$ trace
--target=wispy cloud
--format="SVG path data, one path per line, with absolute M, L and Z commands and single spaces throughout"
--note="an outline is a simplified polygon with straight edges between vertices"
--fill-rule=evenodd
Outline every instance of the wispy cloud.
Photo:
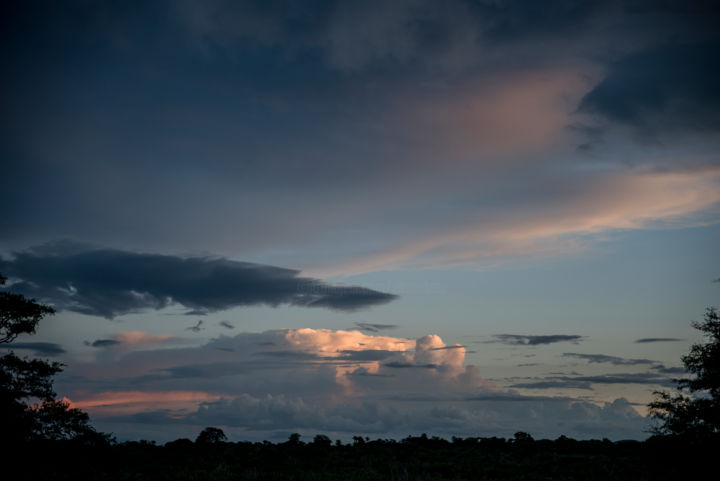
M 205 328 L 201 327 L 204 323 L 204 321 L 202 320 L 198 320 L 196 324 L 188 327 L 185 329 L 196 333 L 199 332 Z
M 397 328 L 398 326 L 394 324 L 377 324 L 371 323 L 357 322 L 354 324 L 362 330 L 369 332 L 378 332 L 382 330 L 388 330 Z
M 645 359 L 630 359 L 607 355 L 599 354 L 566 353 L 564 353 L 563 357 L 573 358 L 585 360 L 591 363 L 609 363 L 615 365 L 629 365 L 652 364 L 656 363 L 656 361 Z
M 488 342 L 502 343 L 508 345 L 525 345 L 532 346 L 550 344 L 562 342 L 571 342 L 576 344 L 583 339 L 583 336 L 577 335 L 526 335 L 504 334 L 493 335 L 494 340 Z
M 678 338 L 641 338 L 634 341 L 636 343 L 648 343 L 669 342 L 673 342 L 684 341 L 684 339 Z
M 44 342 L 12 342 L 14 343 L 0 345 L 0 348 L 14 350 L 32 350 L 36 355 L 45 356 L 57 356 L 66 353 L 66 351 L 63 347 L 56 343 Z
M 592 390 L 592 384 L 644 384 L 671 385 L 671 380 L 664 376 L 654 373 L 627 373 L 623 374 L 612 374 L 589 376 L 552 376 L 541 378 L 541 380 L 513 384 L 508 387 L 512 388 L 533 389 L 579 389 Z
M 114 335 L 106 339 L 99 339 L 92 341 L 85 341 L 86 345 L 97 348 L 108 348 L 124 350 L 130 349 L 154 347 L 170 342 L 179 340 L 171 335 L 155 334 L 151 334 L 140 331 L 126 331 Z

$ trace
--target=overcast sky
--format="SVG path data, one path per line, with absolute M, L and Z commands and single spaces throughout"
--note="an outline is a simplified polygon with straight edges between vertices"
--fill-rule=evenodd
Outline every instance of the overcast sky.
M 59 313 L 43 321 L 36 335 L 17 339 L 15 351 L 66 362 L 57 393 L 89 412 L 95 425 L 124 439 L 195 437 L 204 426 L 221 426 L 232 440 L 286 439 L 289 433 L 399 437 L 425 432 L 442 436 L 508 436 L 523 430 L 537 437 L 646 438 L 645 404 L 681 372 L 680 357 L 698 337 L 690 326 L 720 294 L 720 60 L 719 9 L 702 1 L 363 1 L 155 1 L 151 2 L 27 1 L 1 7 L 0 150 L 0 272 L 11 279 L 6 287 L 54 305 Z

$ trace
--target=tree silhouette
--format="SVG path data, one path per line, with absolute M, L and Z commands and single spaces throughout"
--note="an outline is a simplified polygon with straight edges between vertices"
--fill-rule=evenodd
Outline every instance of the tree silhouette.
M 82 439 L 91 443 L 106 442 L 110 439 L 109 435 L 99 433 L 90 426 L 88 415 L 79 409 L 69 407 L 69 403 L 63 400 L 58 400 L 52 386 L 52 377 L 62 370 L 63 364 L 37 359 L 20 358 L 11 351 L 0 357 L 0 423 L 5 441 L 26 441 L 36 439 Z M 52 308 L 38 303 L 19 294 L 3 291 L 0 294 L 0 345 L 9 344 L 21 334 L 34 334 L 38 324 L 45 316 L 55 312 Z M 0 274 L 0 285 L 4 285 L 7 279 Z
M 701 437 L 720 434 L 720 316 L 715 308 L 707 308 L 703 322 L 694 322 L 693 327 L 703 332 L 708 342 L 692 345 L 689 353 L 681 358 L 687 371 L 695 375 L 691 378 L 674 380 L 680 393 L 673 395 L 667 392 L 655 391 L 656 399 L 649 404 L 650 415 L 661 421 L 661 426 L 654 428 L 655 434 L 674 435 L 686 435 Z M 684 395 L 686 391 L 691 395 Z
M 200 433 L 196 439 L 196 443 L 203 444 L 210 444 L 223 442 L 227 440 L 227 437 L 224 432 L 220 428 L 212 427 L 205 427 Z
M 25 333 L 34 334 L 38 323 L 44 317 L 55 312 L 51 307 L 42 305 L 37 303 L 33 300 L 28 300 L 22 295 L 4 291 L 0 293 L 0 344 L 12 342 L 20 334 Z M 4 285 L 7 279 L 0 274 L 0 285 Z

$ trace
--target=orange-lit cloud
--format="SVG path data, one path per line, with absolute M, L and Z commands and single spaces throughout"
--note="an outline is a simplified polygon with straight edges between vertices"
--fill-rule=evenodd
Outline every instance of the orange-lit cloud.
M 65 398 L 69 403 L 71 408 L 77 408 L 104 415 L 137 412 L 152 409 L 179 409 L 195 407 L 200 403 L 219 399 L 224 396 L 200 391 L 122 391 L 118 392 L 103 392 L 72 400 Z
M 327 329 L 316 329 L 305 328 L 301 329 L 290 329 L 285 331 L 284 338 L 292 349 L 335 357 L 342 355 L 343 351 L 383 350 L 392 351 L 405 351 L 414 347 L 415 342 L 408 339 L 383 336 L 372 336 L 356 330 L 349 331 L 341 330 L 334 331 Z
M 72 405 L 102 416 L 162 409 L 174 410 L 194 408 L 201 403 L 222 397 L 231 398 L 248 392 L 254 395 L 284 393 L 288 388 L 291 392 L 320 396 L 328 403 L 340 404 L 376 395 L 376 391 L 425 391 L 429 386 L 451 392 L 493 388 L 474 366 L 465 366 L 466 348 L 460 345 L 448 345 L 436 334 L 427 335 L 415 340 L 399 337 L 369 335 L 356 330 L 338 330 L 302 328 L 267 331 L 260 333 L 241 333 L 235 336 L 218 338 L 201 347 L 168 348 L 139 351 L 120 351 L 120 355 L 89 365 L 73 363 L 72 373 L 96 382 L 111 381 L 116 390 L 88 395 L 86 385 L 71 392 Z M 366 384 L 372 375 L 378 383 L 374 386 Z M 273 376 L 267 377 L 267 369 L 272 369 Z

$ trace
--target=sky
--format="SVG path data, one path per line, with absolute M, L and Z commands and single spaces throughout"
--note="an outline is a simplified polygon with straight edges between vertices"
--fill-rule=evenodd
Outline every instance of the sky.
M 2 4 L 0 105 L 0 268 L 9 289 L 55 307 L 58 312 L 42 321 L 35 336 L 24 336 L 5 348 L 66 363 L 55 384 L 59 396 L 89 413 L 94 426 L 123 440 L 193 438 L 206 426 L 222 427 L 230 440 L 285 440 L 292 433 L 348 440 L 357 435 L 397 439 L 422 433 L 444 437 L 505 436 L 521 430 L 539 438 L 645 439 L 651 424 L 646 407 L 656 390 L 673 388 L 672 379 L 684 375 L 680 358 L 700 336 L 691 326 L 720 295 L 720 36 L 717 29 L 720 8 L 705 1 L 407 0 L 381 1 L 30 1 Z

